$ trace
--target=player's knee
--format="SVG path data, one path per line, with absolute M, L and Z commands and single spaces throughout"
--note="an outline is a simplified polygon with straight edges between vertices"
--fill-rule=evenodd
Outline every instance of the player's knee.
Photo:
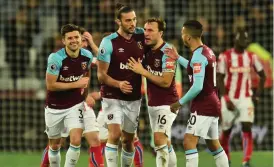
M 50 146 L 52 150 L 56 150 L 60 149 L 61 145 L 59 144 L 53 144 Z
M 101 142 L 98 136 L 94 135 L 93 135 L 86 137 L 86 139 L 90 147 L 91 146 L 92 147 L 99 146 Z
M 120 139 L 121 135 L 121 131 L 112 131 L 114 132 L 110 132 L 109 135 L 109 139 L 118 143 Z
M 81 137 L 75 136 L 73 137 L 71 137 L 70 140 L 70 144 L 75 145 L 73 146 L 77 146 L 81 145 Z
M 122 139 L 122 143 L 123 145 L 127 145 L 128 146 L 133 144 L 133 139 L 132 138 L 124 137 Z
M 193 142 L 191 138 L 185 137 L 183 141 L 183 146 L 185 150 L 193 149 L 197 147 L 196 146 L 195 142 Z
M 158 146 L 162 145 L 167 144 L 167 136 L 163 133 L 155 133 L 154 136 L 154 143 L 157 147 Z

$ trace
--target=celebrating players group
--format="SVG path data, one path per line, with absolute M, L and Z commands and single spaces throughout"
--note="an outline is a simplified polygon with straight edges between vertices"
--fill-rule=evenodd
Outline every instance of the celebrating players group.
M 238 121 L 242 123 L 243 131 L 244 151 L 243 166 L 249 167 L 252 150 L 252 141 L 251 126 L 254 119 L 252 97 L 257 98 L 262 87 L 252 96 L 250 76 L 250 69 L 253 65 L 261 78 L 262 86 L 265 78 L 261 64 L 253 54 L 245 51 L 248 35 L 244 29 L 239 29 L 236 34 L 235 41 L 235 47 L 221 54 L 218 63 L 212 50 L 204 44 L 201 39 L 203 31 L 202 25 L 196 20 L 189 20 L 183 24 L 181 34 L 184 45 L 189 48 L 192 53 L 190 61 L 179 55 L 174 47 L 163 40 L 163 36 L 166 26 L 164 21 L 158 18 L 151 18 L 146 21 L 143 28 L 136 27 L 137 17 L 132 7 L 117 4 L 116 21 L 119 27 L 117 31 L 103 38 L 99 47 L 94 44 L 91 34 L 76 25 L 70 24 L 62 26 L 61 33 L 64 47 L 58 51 L 49 55 L 47 65 L 46 77 L 47 95 L 45 110 L 46 132 L 48 136 L 49 142 L 43 156 L 41 167 L 59 167 L 61 163 L 60 148 L 66 137 L 70 137 L 70 145 L 66 154 L 65 167 L 75 167 L 80 155 L 81 139 L 83 135 L 89 145 L 89 167 L 103 167 L 105 160 L 108 167 L 115 167 L 119 165 L 123 167 L 130 167 L 134 163 L 134 167 L 144 167 L 143 150 L 136 134 L 138 125 L 141 102 L 141 94 L 142 76 L 147 82 L 148 109 L 150 124 L 154 139 L 157 167 L 170 167 L 183 166 L 183 164 L 177 164 L 177 159 L 171 143 L 171 128 L 180 108 L 190 102 L 190 116 L 188 121 L 183 144 L 186 157 L 186 167 L 198 167 L 198 152 L 196 146 L 200 137 L 205 139 L 207 146 L 214 158 L 217 167 L 228 167 L 231 162 L 228 149 L 229 136 L 234 123 Z M 176 90 L 174 76 L 178 63 L 186 69 L 190 82 L 190 88 L 180 100 Z M 101 87 L 100 92 L 92 92 L 88 90 L 89 86 L 91 66 L 97 66 L 97 74 Z M 101 100 L 102 108 L 97 118 L 92 108 L 96 100 Z M 224 130 L 221 138 L 222 147 L 219 141 L 218 126 L 219 118 L 222 118 L 222 126 Z M 121 158 L 119 163 L 118 157 L 119 143 L 121 143 Z M 217 85 L 220 89 L 221 103 L 219 99 Z M 91 47 L 92 53 L 86 49 L 87 45 Z

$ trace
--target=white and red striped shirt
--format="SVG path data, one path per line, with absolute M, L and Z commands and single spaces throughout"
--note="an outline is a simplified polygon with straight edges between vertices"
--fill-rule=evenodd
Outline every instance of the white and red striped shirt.
M 218 73 L 225 74 L 225 84 L 226 94 L 232 99 L 237 99 L 252 96 L 251 75 L 251 68 L 254 67 L 256 71 L 260 71 L 264 69 L 262 65 L 255 54 L 251 53 L 252 52 L 245 51 L 242 53 L 237 52 L 233 49 L 230 49 L 220 54 L 218 59 L 217 70 Z

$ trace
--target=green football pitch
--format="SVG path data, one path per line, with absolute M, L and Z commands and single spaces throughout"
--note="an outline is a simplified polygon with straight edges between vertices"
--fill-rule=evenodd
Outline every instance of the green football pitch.
M 0 155 L 0 166 L 3 167 L 39 167 L 42 152 L 32 152 L 28 153 L 24 152 L 16 153 L 5 152 L 1 152 Z M 273 153 L 271 152 L 255 152 L 253 153 L 252 162 L 252 167 L 273 167 Z M 199 155 L 199 167 L 215 167 L 215 163 L 212 156 L 209 153 L 205 152 L 200 152 Z M 231 154 L 232 162 L 232 167 L 241 167 L 242 152 L 234 152 Z M 144 157 L 145 167 L 155 167 L 155 159 L 151 153 L 147 152 L 145 152 Z M 78 162 L 77 167 L 88 167 L 87 161 L 88 157 L 88 154 L 84 151 L 82 151 L 81 154 L 80 158 Z M 180 167 L 185 167 L 185 158 L 183 152 L 176 152 L 178 161 L 177 166 Z M 65 154 L 66 153 L 62 152 L 62 165 L 64 162 Z

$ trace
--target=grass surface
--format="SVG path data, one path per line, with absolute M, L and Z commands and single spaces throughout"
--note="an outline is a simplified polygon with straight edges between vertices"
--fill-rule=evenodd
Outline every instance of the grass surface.
M 4 152 L 0 152 L 0 166 L 3 167 L 39 167 L 40 162 L 41 158 L 42 152 L 34 152 L 28 153 L 24 152 L 16 153 Z M 251 160 L 252 167 L 273 167 L 273 153 L 271 152 L 254 152 L 252 158 L 252 162 Z M 200 152 L 199 155 L 199 167 L 215 167 L 215 162 L 212 156 L 209 154 L 205 152 Z M 231 154 L 232 162 L 232 167 L 240 167 L 241 165 L 242 156 L 242 152 L 234 152 Z M 155 160 L 154 156 L 150 153 L 149 152 L 145 152 L 144 157 L 145 167 L 155 167 Z M 84 151 L 82 151 L 81 154 L 80 158 L 78 162 L 77 167 L 88 167 L 88 154 Z M 183 152 L 176 152 L 178 161 L 177 166 L 180 167 L 185 167 L 185 157 Z M 62 166 L 61 164 L 62 167 L 64 162 L 65 156 L 65 152 L 62 152 Z

